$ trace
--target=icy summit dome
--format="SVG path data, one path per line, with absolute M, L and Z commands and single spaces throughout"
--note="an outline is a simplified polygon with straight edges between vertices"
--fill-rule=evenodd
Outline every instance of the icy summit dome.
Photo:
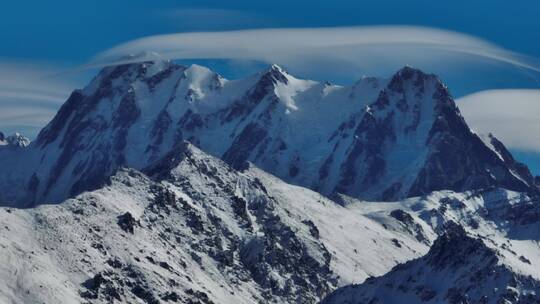
M 119 57 L 117 56 L 112 56 L 108 54 L 104 54 L 95 60 L 93 64 L 100 66 L 114 66 L 126 64 L 135 64 L 143 62 L 151 62 L 170 61 L 164 59 L 158 52 L 152 51 L 142 51 L 142 52 L 123 55 Z

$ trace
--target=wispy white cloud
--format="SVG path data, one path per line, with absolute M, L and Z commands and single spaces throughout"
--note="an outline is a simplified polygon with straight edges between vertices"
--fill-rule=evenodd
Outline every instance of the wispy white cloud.
M 535 61 L 473 36 L 439 29 L 407 26 L 374 26 L 368 27 L 257 29 L 219 32 L 193 32 L 145 37 L 124 43 L 99 54 L 83 67 L 87 68 L 160 58 L 167 59 L 227 59 L 237 62 L 248 62 L 252 61 L 283 64 L 295 74 L 310 76 L 317 72 L 331 79 L 334 74 L 339 77 L 354 76 L 358 73 L 363 74 L 387 75 L 405 64 L 409 64 L 435 72 L 440 72 L 434 66 L 440 65 L 455 68 L 455 62 L 467 57 L 473 61 L 485 60 L 503 63 L 536 72 L 540 71 L 540 66 Z M 34 133 L 49 120 L 74 87 L 72 75 L 58 74 L 60 69 L 41 64 L 16 62 L 0 59 L 0 130 L 30 130 Z M 473 113 L 469 118 L 475 127 L 494 131 L 511 145 L 539 149 L 537 145 L 513 138 L 505 138 L 505 131 L 495 129 L 493 124 L 479 122 L 480 112 L 473 106 L 484 102 L 477 101 L 462 105 L 465 113 Z M 212 15 L 223 19 L 240 16 L 242 12 L 216 10 L 185 9 L 170 12 L 172 18 L 194 18 Z M 514 102 L 498 107 L 504 109 Z M 475 96 L 486 97 L 486 92 Z
M 126 62 L 146 60 L 148 52 L 154 52 L 166 59 L 233 59 L 254 60 L 285 65 L 295 72 L 319 69 L 323 63 L 326 67 L 334 65 L 334 69 L 350 72 L 361 70 L 365 72 L 377 72 L 394 70 L 406 64 L 427 68 L 441 64 L 446 65 L 464 57 L 500 62 L 540 72 L 540 66 L 531 60 L 486 41 L 470 35 L 439 29 L 409 26 L 370 26 L 366 27 L 252 29 L 248 30 L 213 32 L 195 32 L 150 36 L 123 43 L 98 55 L 89 65 L 96 66 Z M 124 57 L 128 55 L 136 55 L 128 60 Z
M 61 71 L 59 68 L 40 63 L 31 63 L 14 60 L 2 59 L 0 62 L 0 130 L 9 133 L 17 131 L 27 133 L 28 136 L 34 136 L 54 115 L 59 107 L 66 99 L 75 86 L 72 76 L 57 74 Z
M 478 92 L 461 98 L 457 100 L 458 105 L 462 113 L 466 120 L 477 132 L 486 134 L 491 132 L 510 148 L 536 152 L 540 152 L 540 90 L 509 89 L 507 90 L 491 90 Z
M 65 80 L 57 76 L 61 69 L 53 66 L 40 63 L 21 62 L 16 60 L 11 60 L 5 59 L 0 61 L 0 88 L 2 92 L 10 92 L 15 95 L 18 93 L 33 93 L 48 96 L 52 98 L 59 98 L 69 87 Z

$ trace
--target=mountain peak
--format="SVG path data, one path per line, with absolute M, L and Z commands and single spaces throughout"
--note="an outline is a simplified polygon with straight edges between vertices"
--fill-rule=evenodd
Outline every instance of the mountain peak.
M 207 67 L 196 64 L 191 64 L 186 70 L 186 72 L 199 73 L 211 73 L 213 74 L 214 72 L 208 68 Z
M 152 60 L 150 61 L 130 62 L 106 67 L 99 73 L 98 78 L 104 79 L 111 78 L 109 79 L 127 78 L 131 79 L 142 78 L 149 78 L 165 70 L 172 68 L 177 68 L 181 66 L 167 60 Z
M 185 160 L 184 159 L 188 158 L 195 153 L 196 154 L 197 150 L 192 144 L 187 141 L 182 141 L 173 148 L 164 156 L 160 159 L 155 162 L 144 169 L 144 173 L 149 176 L 160 180 L 164 179 L 170 175 L 172 170 Z
M 205 90 L 200 87 L 204 87 L 212 90 L 217 89 L 222 87 L 226 81 L 222 76 L 210 69 L 206 67 L 195 64 L 191 64 L 184 72 L 185 75 L 193 89 L 199 90 Z
M 282 73 L 286 73 L 284 69 L 280 66 L 276 64 L 272 64 L 268 69 L 268 70 L 277 71 Z
M 436 239 L 427 255 L 428 259 L 428 264 L 435 268 L 441 269 L 447 267 L 458 267 L 463 264 L 464 261 L 470 258 L 471 253 L 487 258 L 489 256 L 494 256 L 495 253 L 484 244 L 480 239 L 471 237 L 469 236 L 461 225 L 451 221 L 445 224 L 445 231 L 440 237 Z
M 0 133 L 0 145 L 5 145 L 20 148 L 25 148 L 29 146 L 31 141 L 26 137 L 16 132 L 12 135 L 6 137 L 1 131 Z
M 134 54 L 128 54 L 121 57 L 120 57 L 118 61 L 122 62 L 127 61 L 132 61 L 132 62 L 136 61 L 140 62 L 161 61 L 168 61 L 161 58 L 163 57 L 158 53 L 153 51 L 141 51 L 141 52 Z
M 414 90 L 423 91 L 427 81 L 434 81 L 438 87 L 446 88 L 438 78 L 433 74 L 428 74 L 417 68 L 412 67 L 407 65 L 402 68 L 395 73 L 391 78 L 388 87 L 392 90 L 400 92 L 403 92 L 405 86 L 410 85 L 416 89 Z
M 406 65 L 400 69 L 395 73 L 406 79 L 410 78 L 414 75 L 420 75 L 424 76 L 425 75 L 430 75 L 417 68 L 416 68 L 410 65 Z
M 289 80 L 288 79 L 289 74 L 282 68 L 276 64 L 272 64 L 269 68 L 262 72 L 262 74 L 260 78 L 260 81 L 265 82 L 270 82 L 274 84 L 280 83 L 287 84 L 288 84 Z

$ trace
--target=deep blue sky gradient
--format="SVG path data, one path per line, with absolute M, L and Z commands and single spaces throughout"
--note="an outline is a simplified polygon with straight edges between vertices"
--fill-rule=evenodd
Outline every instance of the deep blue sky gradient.
M 3 3 L 0 13 L 0 54 L 5 57 L 20 57 L 33 58 L 37 55 L 49 59 L 83 61 L 100 51 L 121 42 L 148 35 L 198 30 L 221 30 L 251 27 L 307 27 L 363 25 L 399 24 L 430 26 L 472 34 L 518 52 L 540 57 L 540 17 L 540 1 L 467 0 L 439 1 L 416 0 L 402 1 L 395 0 L 359 1 L 285 1 L 281 0 L 265 1 L 227 1 L 115 0 L 72 1 L 64 0 L 39 1 L 18 0 Z M 165 18 L 159 13 L 179 8 L 231 9 L 244 11 L 262 19 L 251 23 L 243 21 L 222 23 L 219 19 L 214 23 L 202 20 L 200 24 L 175 23 Z

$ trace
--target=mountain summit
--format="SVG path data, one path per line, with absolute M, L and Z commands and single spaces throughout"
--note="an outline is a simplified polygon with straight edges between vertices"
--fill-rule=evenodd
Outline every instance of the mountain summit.
M 538 191 L 534 179 L 526 167 L 516 162 L 500 142 L 493 138 L 487 143 L 469 129 L 447 89 L 437 77 L 410 67 L 403 68 L 389 79 L 365 78 L 350 86 L 339 86 L 298 79 L 274 65 L 265 71 L 243 79 L 229 80 L 206 68 L 195 65 L 186 67 L 167 61 L 155 61 L 109 67 L 102 70 L 84 89 L 74 91 L 55 117 L 40 133 L 35 142 L 17 151 L 0 147 L 0 202 L 13 205 L 58 202 L 84 191 L 97 188 L 121 166 L 143 169 L 167 154 L 181 141 L 186 140 L 212 155 L 219 157 L 234 167 L 241 168 L 248 161 L 290 183 L 310 188 L 328 196 L 339 193 L 363 199 L 391 200 L 421 195 L 437 190 L 447 189 L 459 191 L 496 186 L 518 191 Z

